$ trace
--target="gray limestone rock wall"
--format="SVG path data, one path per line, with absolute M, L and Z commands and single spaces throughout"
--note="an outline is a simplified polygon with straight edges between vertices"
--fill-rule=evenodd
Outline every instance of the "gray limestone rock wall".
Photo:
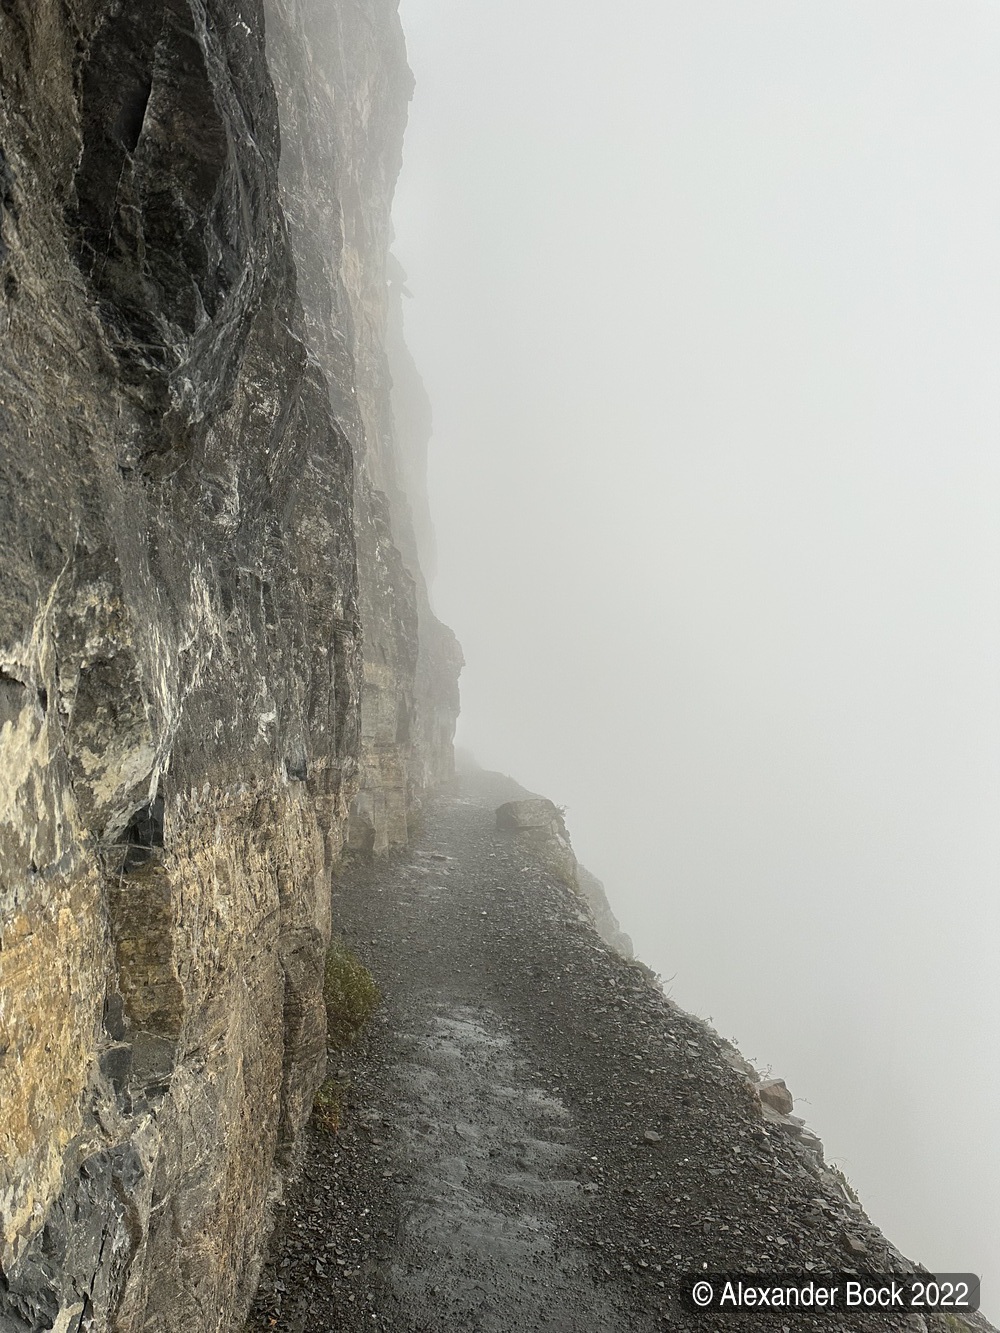
M 280 179 L 310 346 L 327 378 L 335 420 L 351 442 L 354 459 L 354 525 L 358 551 L 360 617 L 364 630 L 360 781 L 352 806 L 349 837 L 352 848 L 380 853 L 406 843 L 409 823 L 419 812 L 421 791 L 452 776 L 452 742 L 458 710 L 457 677 L 463 661 L 453 634 L 431 613 L 413 518 L 415 507 L 423 535 L 429 529 L 424 478 L 430 418 L 426 399 L 401 335 L 401 286 L 388 253 L 391 235 L 388 205 L 401 162 L 402 139 L 412 85 L 395 3 L 331 4 L 326 0 L 266 0 L 267 51 L 277 90 L 282 137 Z M 309 52 L 309 78 L 302 78 L 302 51 Z
M 262 0 L 4 0 L 0 10 L 0 1078 L 0 1331 L 52 1328 L 133 1331 L 235 1329 L 253 1289 L 268 1211 L 323 1073 L 326 1023 L 320 992 L 331 874 L 352 829 L 375 850 L 402 841 L 424 785 L 449 771 L 458 652 L 429 615 L 396 469 L 386 356 L 388 219 L 410 84 L 394 5 Z

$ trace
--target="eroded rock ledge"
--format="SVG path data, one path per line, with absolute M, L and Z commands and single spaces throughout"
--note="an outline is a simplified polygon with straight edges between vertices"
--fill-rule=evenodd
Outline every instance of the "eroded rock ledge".
M 460 656 L 453 638 L 429 613 L 392 419 L 386 331 L 398 289 L 386 283 L 389 211 L 411 86 L 395 4 L 380 0 L 4 0 L 0 14 L 0 517 L 5 565 L 0 597 L 0 1322 L 3 1333 L 40 1329 L 202 1330 L 238 1327 L 255 1283 L 267 1213 L 324 1069 L 324 1019 L 319 989 L 332 871 L 348 841 L 378 852 L 402 843 L 425 788 L 449 774 Z M 420 448 L 420 428 L 406 423 L 404 446 Z

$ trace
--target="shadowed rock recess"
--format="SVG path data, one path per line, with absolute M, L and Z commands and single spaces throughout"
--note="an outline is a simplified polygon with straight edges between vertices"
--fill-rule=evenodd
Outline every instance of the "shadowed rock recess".
M 537 1171 L 589 1172 L 586 1197 L 598 1199 L 603 1176 L 580 1156 L 580 1143 L 618 1134 L 611 1111 L 591 1123 L 580 1108 L 618 1097 L 628 1042 L 666 1014 L 660 994 L 609 910 L 601 885 L 576 864 L 558 808 L 504 781 L 430 807 L 427 824 L 452 850 L 423 853 L 435 867 L 466 851 L 475 860 L 442 885 L 379 915 L 419 874 L 370 859 L 406 847 L 432 792 L 452 777 L 460 649 L 429 609 L 424 573 L 434 562 L 424 478 L 430 409 L 401 337 L 404 274 L 389 256 L 390 208 L 411 85 L 395 0 L 0 0 L 0 848 L 0 1333 L 230 1333 L 245 1326 L 274 1216 L 282 1218 L 271 1253 L 294 1233 L 296 1190 L 320 1172 L 322 1234 L 300 1293 L 297 1329 L 416 1325 L 423 1280 L 400 1259 L 383 1312 L 323 1282 L 327 1253 L 364 1228 L 364 1192 L 337 1192 L 356 1166 L 364 1182 L 377 1166 L 346 1097 L 344 1154 L 304 1127 L 327 1068 L 324 957 L 331 934 L 385 933 L 385 952 L 367 958 L 400 1022 L 401 1082 L 385 1091 L 406 1126 L 423 1193 L 416 1252 L 447 1282 L 449 1173 L 440 1165 L 438 1112 L 467 1096 L 494 1106 L 483 1136 L 482 1190 L 494 1189 L 486 1158 L 506 1161 L 512 1124 Z M 725 1079 L 760 1183 L 797 1169 L 827 1190 L 808 1235 L 836 1234 L 849 1209 L 776 1081 L 753 1092 L 753 1071 L 718 1072 L 722 1046 L 670 1011 L 680 1052 L 658 1067 L 692 1147 L 685 1181 L 731 1126 L 717 1097 L 710 1142 L 675 1077 Z M 595 1291 L 580 1247 L 556 1256 L 560 1300 L 612 1328 L 660 1316 L 619 1290 Z M 408 964 L 410 938 L 451 957 L 424 905 L 437 903 L 469 927 L 455 982 Z M 496 1204 L 512 1254 L 556 1253 L 564 1223 Z M 584 1090 L 557 1101 L 563 1036 L 546 1027 L 562 991 L 588 1027 L 564 1062 Z M 514 943 L 546 1007 L 507 1006 Z M 440 1048 L 438 1092 L 405 1025 L 420 1021 Z M 511 1308 L 547 1323 L 545 1284 L 537 1275 Z M 493 1242 L 472 1213 L 462 1241 L 472 1267 Z M 371 1191 L 371 1216 L 397 1226 L 387 1188 Z M 479 920 L 516 906 L 509 930 L 481 935 Z M 752 1138 L 774 1131 L 800 1143 L 774 1153 Z M 330 888 L 349 850 L 359 854 L 335 898 Z M 283 1301 L 279 1266 L 257 1302 Z M 682 1199 L 713 1197 L 710 1170 Z M 608 1220 L 605 1252 L 616 1255 L 622 1229 Z M 554 1192 L 576 1214 L 577 1180 Z M 477 1327 L 473 1291 L 460 1325 Z M 511 1088 L 511 1122 L 496 1096 Z M 395 1080 L 391 1059 L 370 1074 Z

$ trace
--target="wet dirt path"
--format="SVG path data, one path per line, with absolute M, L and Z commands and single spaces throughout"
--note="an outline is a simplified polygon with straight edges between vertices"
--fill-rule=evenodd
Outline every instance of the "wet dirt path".
M 727 1061 L 725 1044 L 700 1021 L 676 1009 L 643 970 L 611 953 L 595 934 L 577 895 L 545 873 L 516 840 L 495 830 L 494 806 L 510 796 L 499 780 L 485 774 L 432 804 L 423 832 L 404 861 L 356 869 L 334 890 L 335 917 L 348 944 L 374 973 L 385 998 L 367 1034 L 337 1063 L 350 1090 L 338 1134 L 310 1127 L 303 1176 L 282 1205 L 248 1332 L 321 1333 L 366 1329 L 408 1333 L 659 1330 L 728 1331 L 762 1328 L 760 1315 L 708 1315 L 686 1310 L 677 1297 L 677 1279 L 689 1272 L 847 1267 L 860 1243 L 868 1269 L 891 1271 L 899 1261 L 872 1226 L 812 1171 L 788 1136 L 762 1123 L 755 1097 Z M 914 1329 L 900 1316 L 814 1317 L 800 1313 L 766 1320 L 774 1331 Z

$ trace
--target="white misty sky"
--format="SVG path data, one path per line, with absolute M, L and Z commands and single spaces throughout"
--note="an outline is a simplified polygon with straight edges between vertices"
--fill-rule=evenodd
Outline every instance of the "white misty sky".
M 459 739 L 481 759 L 567 806 L 574 845 L 675 997 L 788 1081 L 804 1113 L 895 1243 L 935 1269 L 996 1269 L 1000 1216 L 998 1029 L 1000 678 L 1000 10 L 993 2 L 628 0 L 616 6 L 579 0 L 402 0 L 401 11 L 417 83 L 396 210 L 397 252 L 409 274 L 408 337 L 435 409 L 430 490 L 440 553 L 435 605 L 460 636 L 467 658 Z

